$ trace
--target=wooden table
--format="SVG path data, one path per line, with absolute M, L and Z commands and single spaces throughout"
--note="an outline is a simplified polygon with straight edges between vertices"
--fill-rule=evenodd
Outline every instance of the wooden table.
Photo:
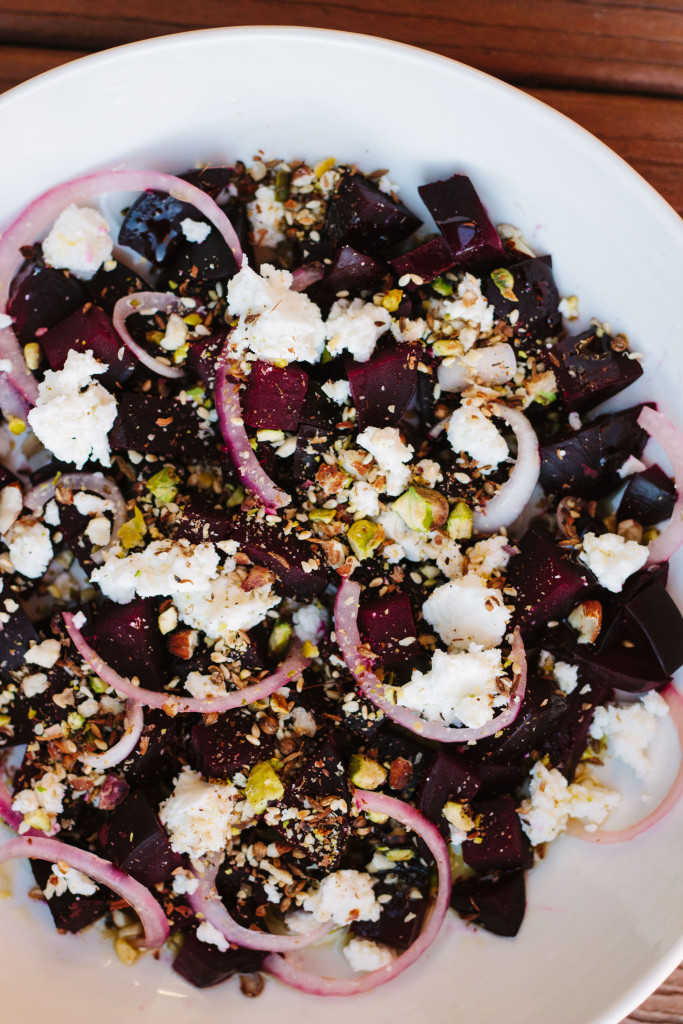
M 450 56 L 521 87 L 589 129 L 629 162 L 679 211 L 683 214 L 683 0 L 470 0 L 469 4 L 458 0 L 336 0 L 327 3 L 320 0 L 195 0 L 190 4 L 182 0 L 57 0 L 0 0 L 0 91 L 81 55 L 123 43 L 177 31 L 228 25 L 302 25 L 364 32 L 417 45 Z M 683 1024 L 683 971 L 683 966 L 627 1020 L 641 1024 Z

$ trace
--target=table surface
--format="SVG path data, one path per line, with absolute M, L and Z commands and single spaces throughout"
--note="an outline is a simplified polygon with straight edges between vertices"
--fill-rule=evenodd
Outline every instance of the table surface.
M 318 0 L 196 0 L 191 4 L 179 0 L 101 0 L 96 5 L 89 0 L 0 0 L 0 92 L 47 70 L 85 54 L 119 44 L 178 31 L 228 25 L 298 25 L 365 32 L 431 49 L 497 76 L 524 89 L 578 122 L 614 149 L 660 192 L 679 213 L 683 213 L 683 0 L 481 0 L 467 4 L 444 0 L 335 0 L 323 4 Z M 683 965 L 627 1021 L 634 1024 L 683 1024 Z

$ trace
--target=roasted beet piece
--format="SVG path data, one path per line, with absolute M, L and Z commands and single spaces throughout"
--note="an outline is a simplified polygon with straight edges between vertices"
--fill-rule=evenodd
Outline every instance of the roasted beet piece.
M 301 598 L 317 596 L 324 590 L 330 579 L 330 571 L 319 557 L 319 568 L 309 572 L 302 568 L 302 563 L 316 556 L 314 550 L 307 542 L 298 540 L 294 535 L 285 536 L 279 526 L 255 521 L 247 515 L 240 513 L 235 517 L 231 536 L 252 561 L 270 568 L 277 575 L 284 590 Z
M 207 988 L 218 984 L 228 979 L 235 973 L 252 973 L 258 971 L 266 954 L 260 951 L 232 947 L 223 953 L 215 946 L 203 942 L 197 938 L 195 929 L 185 936 L 181 950 L 176 956 L 172 964 L 173 970 L 196 988 Z
M 209 390 L 213 391 L 216 383 L 216 366 L 226 338 L 226 333 L 217 333 L 190 343 L 187 359 L 188 368 L 204 383 Z
M 481 780 L 481 787 L 478 794 L 479 799 L 487 799 L 507 793 L 516 792 L 528 776 L 528 766 L 524 764 L 503 764 L 495 763 L 485 757 L 481 761 L 476 761 L 476 748 L 474 746 L 472 756 L 472 767 Z
M 216 880 L 216 890 L 229 912 L 242 926 L 249 927 L 256 924 L 261 931 L 264 926 L 263 919 L 259 916 L 258 907 L 269 903 L 267 887 L 272 878 L 257 866 L 251 865 L 247 862 L 239 865 L 230 859 L 226 859 L 219 869 Z
M 348 377 L 354 404 L 357 411 L 358 429 L 363 430 L 369 426 L 383 427 L 397 424 L 411 403 L 417 386 L 419 346 L 410 344 L 394 344 L 378 351 L 365 363 L 352 362 L 348 367 Z
M 172 251 L 175 245 L 182 236 L 181 222 L 186 218 L 197 219 L 197 211 L 190 205 L 177 199 L 166 193 L 151 191 L 142 194 L 136 199 L 127 212 L 119 232 L 119 243 L 132 249 L 154 263 L 163 263 Z
M 155 786 L 169 785 L 182 767 L 175 748 L 180 746 L 177 738 L 181 723 L 171 718 L 161 709 L 146 708 L 145 713 L 145 725 L 139 742 L 131 754 L 121 765 L 126 780 L 132 787 L 143 786 L 149 789 Z
M 295 479 L 300 482 L 313 481 L 322 460 L 322 454 L 327 450 L 331 443 L 331 434 L 315 426 L 304 424 L 299 428 L 292 472 Z
M 683 617 L 676 603 L 661 583 L 654 583 L 630 601 L 625 606 L 626 617 L 635 632 L 640 632 L 650 645 L 664 672 L 671 675 L 683 664 Z
M 121 605 L 108 600 L 104 601 L 92 623 L 91 643 L 100 656 L 117 671 L 128 678 L 138 677 L 143 688 L 161 690 L 166 680 L 168 664 L 165 645 L 158 627 L 158 601 L 152 598 L 137 598 L 127 604 Z
M 343 413 L 344 406 L 333 401 L 322 389 L 322 383 L 311 378 L 300 415 L 300 421 L 301 425 L 316 427 L 326 430 L 331 430 L 337 427 L 341 420 Z
M 148 454 L 164 455 L 170 458 L 178 455 L 184 459 L 200 459 L 212 456 L 216 449 L 216 437 L 213 431 L 207 430 L 205 422 L 197 414 L 195 407 L 189 403 L 184 405 L 172 398 L 159 398 L 149 395 L 123 394 L 119 397 L 117 418 L 108 436 L 113 451 L 130 450 Z
M 56 665 L 51 669 L 45 670 L 48 677 L 48 688 L 41 694 L 27 698 L 20 687 L 12 702 L 4 710 L 12 716 L 12 733 L 8 736 L 4 731 L 0 733 L 0 748 L 15 746 L 34 740 L 36 727 L 41 725 L 46 729 L 53 725 L 66 721 L 71 708 L 60 708 L 54 701 L 54 697 L 70 685 L 72 678 L 60 665 Z M 6 625 L 0 634 L 0 638 L 5 635 Z M 4 676 L 9 682 L 11 677 Z
M 377 921 L 358 921 L 351 924 L 352 934 L 374 941 L 403 949 L 407 949 L 413 943 L 420 933 L 429 902 L 429 877 L 427 871 L 405 870 L 392 872 L 396 879 L 390 884 L 385 882 L 382 875 L 375 876 L 377 880 L 374 890 L 375 898 L 385 897 L 382 902 L 380 915 Z
M 247 427 L 295 431 L 299 424 L 300 416 L 308 385 L 308 375 L 301 369 L 292 366 L 278 367 L 271 363 L 257 361 L 253 364 L 243 399 L 243 418 Z
M 408 594 L 396 592 L 361 604 L 358 618 L 361 635 L 363 639 L 377 656 L 380 664 L 389 665 L 409 661 L 420 653 L 421 649 L 416 638 L 416 630 Z M 409 639 L 411 643 L 400 643 Z
M 60 530 L 66 543 L 83 569 L 89 576 L 95 565 L 92 559 L 93 545 L 85 530 L 90 520 L 90 516 L 80 513 L 74 504 L 59 504 Z
M 514 937 L 520 929 L 526 908 L 525 872 L 521 870 L 505 873 L 496 877 L 457 881 L 452 888 L 450 905 L 460 916 L 494 934 L 507 937 Z
M 559 437 L 541 448 L 542 460 L 540 482 L 546 492 L 597 499 L 616 489 L 621 482 L 618 471 L 630 455 L 640 457 L 648 439 L 648 433 L 636 423 L 643 405 L 625 410 L 601 416 L 578 431 Z
M 552 730 L 555 723 L 565 710 L 565 698 L 552 681 L 538 676 L 530 675 L 528 679 L 523 703 L 515 721 L 495 737 L 478 741 L 475 750 L 476 755 L 484 755 L 497 762 L 519 762 L 531 751 L 542 743 Z
M 369 182 L 361 175 L 348 172 L 343 174 L 335 192 L 328 203 L 325 225 L 326 233 L 333 247 L 344 243 L 374 254 L 405 240 L 420 226 L 421 221 L 402 204 L 394 201 L 391 197 Z
M 443 807 L 448 801 L 468 802 L 475 798 L 480 788 L 481 782 L 475 768 L 463 757 L 457 753 L 440 751 L 435 754 L 423 778 L 418 794 L 418 807 L 425 816 L 438 825 L 444 837 L 448 837 L 449 833 L 448 825 L 443 815 Z
M 255 746 L 245 738 L 250 733 L 253 722 L 251 717 L 242 719 L 238 711 L 228 715 L 209 725 L 203 722 L 192 728 L 192 748 L 194 765 L 205 777 L 219 779 L 229 779 L 238 771 L 247 775 L 250 768 L 256 763 L 267 760 L 273 755 L 274 737 L 262 733 L 260 737 L 260 746 Z
M 86 296 L 79 282 L 61 271 L 31 263 L 25 265 L 12 282 L 7 311 L 14 319 L 13 329 L 22 345 L 36 341 L 38 330 L 52 327 L 67 317 L 85 303 Z
M 372 290 L 381 282 L 387 271 L 386 267 L 371 256 L 361 252 L 349 245 L 342 245 L 326 267 L 324 278 L 309 290 L 312 296 L 335 297 L 339 291 L 348 291 L 354 295 L 361 291 Z
M 573 552 L 561 548 L 545 526 L 537 520 L 527 531 L 517 545 L 519 553 L 511 559 L 509 566 L 508 584 L 518 590 L 515 602 L 514 626 L 519 626 L 525 634 L 531 634 L 549 621 L 561 619 L 585 596 L 593 584 L 587 569 L 580 564 Z
M 182 858 L 171 849 L 170 843 L 156 812 L 143 790 L 136 790 L 129 795 L 115 810 L 102 829 L 100 837 L 103 855 L 144 885 L 151 886 L 170 878 L 174 869 L 182 865 Z
M 496 871 L 504 871 L 530 868 L 533 861 L 533 855 L 529 841 L 522 829 L 520 820 L 516 812 L 517 801 L 511 796 L 503 795 L 492 800 L 479 802 L 473 805 L 477 830 L 477 842 L 472 839 L 465 840 L 462 845 L 463 858 L 466 864 L 481 874 Z
M 504 249 L 500 238 L 489 218 L 469 177 L 457 173 L 450 178 L 419 186 L 418 191 L 452 252 L 452 263 L 459 267 L 478 269 L 489 266 L 498 261 L 504 262 Z
M 0 678 L 7 682 L 12 681 L 8 673 L 23 666 L 25 654 L 32 642 L 39 642 L 39 638 L 35 627 L 28 617 L 23 607 L 16 601 L 7 577 L 5 575 L 0 586 L 0 603 L 3 613 L 3 621 L 0 633 Z M 6 602 L 10 602 L 9 609 Z
M 70 350 L 82 352 L 90 349 L 97 359 L 108 365 L 109 369 L 97 378 L 106 388 L 112 390 L 117 382 L 122 383 L 130 377 L 136 366 L 136 360 L 124 346 L 114 328 L 110 317 L 95 305 L 87 305 L 54 326 L 40 337 L 40 343 L 52 370 L 62 370 Z
M 564 714 L 557 719 L 553 733 L 546 740 L 541 751 L 549 755 L 551 766 L 559 769 L 570 782 L 573 778 L 578 764 L 587 746 L 590 726 L 596 706 L 605 703 L 612 695 L 611 685 L 598 681 L 581 681 L 584 683 L 566 698 L 566 706 Z
M 447 272 L 454 264 L 455 258 L 448 244 L 442 236 L 437 236 L 409 252 L 391 260 L 391 265 L 398 279 L 407 274 L 414 275 L 422 279 L 423 283 L 428 283 Z M 416 287 L 414 284 L 408 286 Z
M 645 527 L 654 525 L 671 517 L 676 499 L 676 489 L 673 482 L 658 465 L 653 465 L 642 472 L 632 475 L 629 479 L 617 511 L 617 517 L 621 522 L 625 519 L 634 519 Z
M 556 336 L 562 331 L 562 319 L 559 310 L 559 294 L 552 274 L 550 257 L 533 257 L 503 268 L 494 269 L 481 285 L 488 303 L 494 306 L 496 317 L 500 319 L 507 318 L 514 310 L 519 314 L 514 326 L 515 336 L 523 343 L 533 340 L 542 340 L 551 336 Z
M 105 915 L 116 897 L 111 891 L 102 885 L 98 885 L 97 891 L 90 896 L 74 895 L 68 890 L 61 895 L 54 895 L 46 902 L 57 929 L 75 934 Z M 48 862 L 33 860 L 30 863 L 36 882 L 40 888 L 44 890 L 52 873 L 52 866 Z
M 87 298 L 111 317 L 117 301 L 121 298 L 136 292 L 148 290 L 153 290 L 148 282 L 118 260 L 112 267 L 108 260 L 89 280 L 80 282 L 82 287 L 86 293 Z
M 232 518 L 224 509 L 214 504 L 205 495 L 193 494 L 183 506 L 181 514 L 175 524 L 175 535 L 177 539 L 185 539 L 194 544 L 210 541 L 216 543 L 224 540 L 229 537 L 231 528 Z
M 567 337 L 548 350 L 548 360 L 555 373 L 564 405 L 568 411 L 583 411 L 591 408 L 619 392 L 639 378 L 643 372 L 639 361 L 630 358 L 628 353 L 613 347 L 614 338 L 601 329 L 592 328 L 574 337 Z
M 204 283 L 220 279 L 224 280 L 233 276 L 237 268 L 232 252 L 223 238 L 216 229 L 212 228 L 203 242 L 191 242 L 183 237 L 179 239 L 170 259 L 165 261 L 165 272 L 169 282 L 178 283 L 188 282 L 188 291 L 195 291 L 195 281 L 201 290 Z M 211 227 L 210 223 L 195 214 L 194 220 Z

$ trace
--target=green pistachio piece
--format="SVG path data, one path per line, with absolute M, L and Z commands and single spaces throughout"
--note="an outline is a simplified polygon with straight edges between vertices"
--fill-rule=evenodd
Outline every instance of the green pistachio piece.
M 174 501 L 178 491 L 179 475 L 173 466 L 168 465 L 152 476 L 147 483 L 147 488 L 154 497 L 156 502 L 161 505 Z
M 352 783 L 359 788 L 367 790 L 375 790 L 385 782 L 387 777 L 387 772 L 383 766 L 376 761 L 362 754 L 353 754 L 350 760 L 349 775 Z
M 375 550 L 381 545 L 384 539 L 384 532 L 382 527 L 366 519 L 359 519 L 348 529 L 347 539 L 356 557 L 361 561 L 370 557 Z
M 457 501 L 449 516 L 446 527 L 446 531 L 451 539 L 456 540 L 463 540 L 470 539 L 472 535 L 473 523 L 473 512 L 466 502 L 462 501 Z
M 519 301 L 513 290 L 514 282 L 514 278 L 510 270 L 506 268 L 496 268 L 491 273 L 491 278 L 503 297 L 507 300 L 513 302 Z
M 432 289 L 442 296 L 450 296 L 453 291 L 453 283 L 442 277 L 438 277 L 431 282 Z
M 280 779 L 272 766 L 269 762 L 263 762 L 253 766 L 249 773 L 245 789 L 246 796 L 257 814 L 262 813 L 270 802 L 280 800 L 284 794 L 284 787 Z
M 142 543 L 142 541 L 147 532 L 147 527 L 142 514 L 139 509 L 135 506 L 132 518 L 123 524 L 118 531 L 118 536 L 125 550 L 129 550 Z
M 274 656 L 281 656 L 285 654 L 289 645 L 292 632 L 292 628 L 290 624 L 286 622 L 277 622 L 274 627 L 270 635 L 268 645 L 270 653 Z

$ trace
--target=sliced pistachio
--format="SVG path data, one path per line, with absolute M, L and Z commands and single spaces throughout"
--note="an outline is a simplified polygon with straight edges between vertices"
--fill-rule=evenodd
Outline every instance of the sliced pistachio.
M 281 799 L 284 794 L 284 787 L 275 770 L 269 762 L 262 762 L 253 766 L 249 773 L 245 789 L 247 798 L 257 814 L 262 813 L 270 802 Z
M 373 553 L 382 543 L 384 539 L 384 531 L 382 527 L 366 519 L 359 519 L 348 529 L 347 539 L 356 557 L 361 561 L 370 557 Z
M 287 651 L 292 633 L 292 628 L 290 624 L 286 622 L 277 622 L 271 632 L 268 643 L 269 652 L 274 656 L 281 656 Z
M 308 512 L 308 517 L 311 522 L 321 522 L 328 523 L 334 520 L 336 513 L 336 509 L 326 509 L 313 509 Z
M 397 312 L 403 297 L 403 292 L 399 289 L 392 289 L 382 297 L 382 306 L 389 312 Z
M 141 543 L 147 532 L 147 526 L 140 510 L 135 506 L 132 518 L 123 524 L 118 531 L 118 536 L 124 549 L 129 550 Z
M 179 475 L 173 466 L 168 465 L 148 479 L 147 487 L 157 503 L 161 505 L 174 501 L 178 491 Z
M 359 788 L 367 790 L 375 790 L 387 780 L 387 770 L 375 760 L 362 754 L 353 754 L 350 760 L 349 775 L 352 783 Z
M 443 812 L 444 816 L 449 823 L 462 832 L 469 832 L 474 826 L 474 822 L 467 812 L 464 805 L 455 801 L 448 801 L 443 808 Z
M 471 538 L 473 529 L 473 510 L 463 501 L 458 501 L 453 508 L 448 518 L 446 529 L 449 537 L 454 540 L 465 540 Z
M 425 498 L 419 495 L 417 488 L 411 487 L 392 503 L 391 507 L 394 512 L 401 517 L 408 527 L 416 531 L 427 532 L 432 528 L 433 518 L 433 513 L 431 505 Z
M 453 283 L 442 277 L 438 277 L 431 282 L 432 289 L 442 296 L 450 296 L 453 291 Z
M 514 282 L 514 277 L 510 270 L 506 268 L 496 268 L 491 273 L 491 278 L 503 297 L 509 301 L 514 302 L 519 301 L 513 290 Z

